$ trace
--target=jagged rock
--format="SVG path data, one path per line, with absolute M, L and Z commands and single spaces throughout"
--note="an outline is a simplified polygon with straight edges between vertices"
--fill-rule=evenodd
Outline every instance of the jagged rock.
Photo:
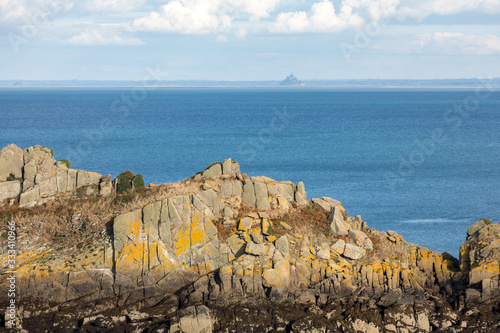
M 364 256 L 366 252 L 363 248 L 350 244 L 346 244 L 344 249 L 343 256 L 351 259 L 356 260 L 360 259 Z
M 337 205 L 331 210 L 328 220 L 330 227 L 330 228 L 334 234 L 339 235 L 348 235 L 348 232 L 350 228 L 348 224 L 345 222 L 340 209 Z
M 11 175 L 19 179 L 23 177 L 24 156 L 22 150 L 14 144 L 12 144 L 0 150 L 0 182 L 6 181 Z
M 21 185 L 20 181 L 14 180 L 16 181 L 1 182 L 0 185 L 0 202 L 4 200 L 13 198 L 17 198 L 21 192 Z
M 487 225 L 486 224 L 483 220 L 481 220 L 471 225 L 467 230 L 467 234 L 468 236 L 472 236 L 473 235 Z

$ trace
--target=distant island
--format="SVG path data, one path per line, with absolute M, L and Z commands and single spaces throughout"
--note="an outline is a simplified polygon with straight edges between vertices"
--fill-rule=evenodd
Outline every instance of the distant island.
M 284 80 L 279 84 L 282 86 L 298 86 L 305 85 L 299 81 L 297 77 L 292 73 Z

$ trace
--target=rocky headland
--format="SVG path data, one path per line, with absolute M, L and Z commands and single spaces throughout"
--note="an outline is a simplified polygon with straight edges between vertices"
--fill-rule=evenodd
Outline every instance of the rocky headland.
M 376 231 L 359 216 L 350 216 L 340 202 L 327 197 L 308 199 L 304 184 L 273 180 L 266 177 L 249 177 L 240 171 L 239 163 L 229 159 L 216 163 L 180 183 L 144 186 L 142 176 L 126 171 L 114 179 L 94 173 L 71 169 L 68 160 L 55 161 L 51 149 L 38 146 L 23 149 L 11 144 L 0 151 L 0 245 L 3 262 L 0 285 L 0 303 L 5 314 L 0 320 L 0 330 L 31 332 L 424 332 L 500 332 L 500 225 L 484 218 L 469 227 L 458 258 L 409 243 L 395 231 Z M 7 308 L 15 301 L 15 317 Z M 9 250 L 16 250 L 14 260 Z M 15 297 L 8 293 L 14 287 Z

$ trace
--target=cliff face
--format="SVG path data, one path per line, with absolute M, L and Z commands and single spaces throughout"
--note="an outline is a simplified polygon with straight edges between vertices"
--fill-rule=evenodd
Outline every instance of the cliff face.
M 383 232 L 372 229 L 359 216 L 351 217 L 337 200 L 329 198 L 316 198 L 308 201 L 304 184 L 244 175 L 235 161 L 227 159 L 180 183 L 154 186 L 121 194 L 92 192 L 76 201 L 71 188 L 55 193 L 51 202 L 28 211 L 14 202 L 0 209 L 3 229 L 11 219 L 17 223 L 17 244 L 16 273 L 18 325 L 29 331 L 111 331 L 125 329 L 141 332 L 235 332 L 240 331 L 277 332 L 364 332 L 497 331 L 500 320 L 499 300 L 500 225 L 484 219 L 472 225 L 467 231 L 467 241 L 461 246 L 459 259 L 408 243 L 394 231 Z M 26 183 L 26 158 L 23 162 L 0 159 L 5 165 L 25 165 L 20 175 Z M 0 288 L 8 290 L 7 267 L 3 272 Z M 3 260 L 7 261 L 7 240 L 2 238 Z M 2 306 L 10 301 L 6 295 L 0 295 Z M 46 156 L 57 176 L 59 168 Z

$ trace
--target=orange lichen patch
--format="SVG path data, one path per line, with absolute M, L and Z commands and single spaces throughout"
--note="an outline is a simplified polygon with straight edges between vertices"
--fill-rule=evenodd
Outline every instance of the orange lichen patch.
M 481 280 L 488 279 L 494 277 L 498 277 L 500 273 L 500 267 L 498 261 L 491 261 L 481 265 L 477 267 L 472 268 L 469 274 L 469 278 L 470 284 L 474 284 L 480 282 Z

